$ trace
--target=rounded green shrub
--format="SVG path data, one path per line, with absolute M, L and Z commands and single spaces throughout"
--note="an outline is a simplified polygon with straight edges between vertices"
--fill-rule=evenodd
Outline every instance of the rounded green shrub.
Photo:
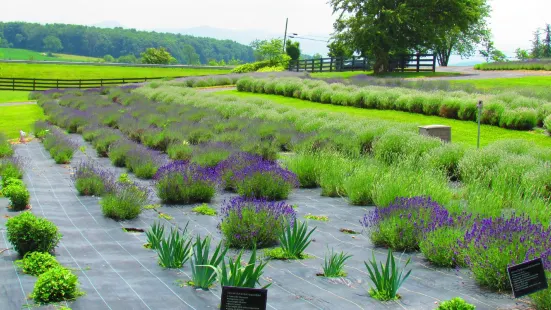
M 442 117 L 454 119 L 458 119 L 458 113 L 463 101 L 462 99 L 453 97 L 448 97 L 443 100 L 441 105 L 440 108 L 439 115 Z
M 285 158 L 285 162 L 288 169 L 294 173 L 297 177 L 299 181 L 300 187 L 307 188 L 314 188 L 318 186 L 317 160 L 317 156 L 313 154 L 306 153 L 302 153 L 296 155 Z
M 453 298 L 453 299 L 445 301 L 440 304 L 436 310 L 475 310 L 476 308 L 475 306 L 466 302 L 462 299 L 463 298 L 458 297 Z
M 31 294 L 31 298 L 38 303 L 46 303 L 57 302 L 74 299 L 82 294 L 78 288 L 78 277 L 69 270 L 62 267 L 57 267 L 49 270 L 39 276 L 32 293 Z
M 505 104 L 500 101 L 491 101 L 483 105 L 482 117 L 481 118 L 481 123 L 486 124 L 497 126 L 499 124 L 501 117 L 505 110 Z
M 101 196 L 105 191 L 105 186 L 102 178 L 96 175 L 94 175 L 84 178 L 77 178 L 75 181 L 75 186 L 79 194 L 83 196 Z
M 189 144 L 185 144 L 181 142 L 177 143 L 174 143 L 169 145 L 167 149 L 167 153 L 170 159 L 175 160 L 187 160 L 191 159 L 192 155 L 192 148 Z
M 30 196 L 28 190 L 23 186 L 16 184 L 12 184 L 5 187 L 2 191 L 3 195 L 10 200 L 10 205 L 13 210 L 18 211 L 24 210 L 29 203 Z
M 475 121 L 477 118 L 477 110 L 478 110 L 476 102 L 468 100 L 462 102 L 458 111 L 458 117 L 460 120 L 464 120 Z
M 11 218 L 6 223 L 8 239 L 15 249 L 20 255 L 24 255 L 28 252 L 51 252 L 58 243 L 61 237 L 56 226 L 51 222 L 46 219 L 35 217 L 35 215 L 29 212 L 24 212 L 19 215 Z
M 373 164 L 365 164 L 355 169 L 353 173 L 344 180 L 344 189 L 351 204 L 356 205 L 369 205 L 373 203 L 372 192 L 373 186 L 379 173 L 383 169 L 380 166 L 372 163 Z
M 537 114 L 534 109 L 524 108 L 520 108 L 513 110 L 505 110 L 501 116 L 499 123 L 500 127 L 511 129 L 526 130 L 530 130 L 534 128 L 537 124 Z
M 551 132 L 551 115 L 550 115 L 546 117 L 544 121 L 544 126 L 550 134 Z
M 53 268 L 59 267 L 61 266 L 55 257 L 48 253 L 36 252 L 29 252 L 25 254 L 23 259 L 15 262 L 17 266 L 22 269 L 23 273 L 28 274 L 35 276 L 38 276 Z
M 464 154 L 464 148 L 460 145 L 448 143 L 434 149 L 430 152 L 425 155 L 426 162 L 432 167 L 441 170 L 445 171 L 449 177 L 453 180 L 459 179 L 459 170 L 458 165 Z

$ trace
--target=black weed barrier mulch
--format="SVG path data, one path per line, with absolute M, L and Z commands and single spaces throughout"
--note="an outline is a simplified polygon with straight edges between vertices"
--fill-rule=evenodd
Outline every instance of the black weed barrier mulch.
M 74 309 L 219 309 L 221 290 L 219 285 L 209 291 L 197 290 L 184 284 L 192 278 L 189 262 L 181 270 L 165 269 L 158 266 L 156 253 L 143 247 L 147 240 L 144 233 L 123 231 L 123 226 L 147 230 L 154 221 L 160 221 L 159 212 L 173 216 L 172 220 L 162 220 L 166 226 L 175 225 L 183 228 L 189 220 L 189 229 L 204 236 L 211 234 L 215 244 L 222 239 L 217 229 L 219 218 L 194 214 L 191 210 L 193 206 L 163 206 L 156 210 L 144 210 L 137 220 L 120 222 L 104 218 L 96 197 L 79 197 L 70 178 L 71 168 L 67 165 L 56 165 L 38 142 L 16 147 L 17 154 L 28 157 L 30 162 L 25 169 L 25 182 L 31 194 L 32 212 L 53 221 L 64 235 L 56 251 L 57 258 L 64 265 L 74 269 L 86 294 L 68 305 Z M 307 214 L 329 216 L 329 222 L 308 221 L 310 227 L 317 226 L 313 241 L 307 250 L 310 258 L 299 261 L 271 261 L 265 269 L 262 283 L 273 282 L 268 292 L 268 309 L 435 309 L 436 303 L 459 296 L 481 309 L 519 309 L 525 307 L 526 303 L 514 301 L 509 295 L 487 292 L 479 288 L 469 276 L 466 270 L 441 269 L 432 267 L 418 253 L 412 256 L 412 274 L 399 291 L 401 300 L 382 303 L 370 297 L 367 292 L 371 284 L 363 262 L 370 259 L 373 250 L 378 260 L 386 259 L 386 250 L 374 247 L 365 235 L 343 233 L 341 229 L 362 232 L 359 221 L 369 208 L 348 205 L 344 199 L 321 197 L 319 190 L 300 190 L 294 192 L 288 200 L 289 204 L 298 205 L 297 212 L 301 220 Z M 17 272 L 12 262 L 17 258 L 13 251 L 2 253 L 0 264 L 0 309 L 20 309 L 28 303 L 33 303 L 25 298 L 32 290 L 36 278 Z M 353 254 L 345 269 L 348 277 L 329 279 L 316 276 L 321 270 L 325 253 L 331 248 Z M 108 159 L 95 157 L 95 151 L 78 136 L 79 144 L 87 146 L 87 155 L 77 151 L 73 163 L 90 156 L 102 166 L 118 173 L 125 170 L 112 167 Z M 0 197 L 1 228 L 0 249 L 6 248 L 5 215 L 14 216 L 6 210 L 7 200 Z M 211 205 L 219 210 L 223 201 L 232 195 L 220 192 Z

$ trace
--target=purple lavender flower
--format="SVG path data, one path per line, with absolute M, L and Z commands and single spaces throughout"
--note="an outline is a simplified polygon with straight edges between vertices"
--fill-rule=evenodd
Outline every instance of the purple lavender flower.
M 275 202 L 262 199 L 250 199 L 242 197 L 236 197 L 224 202 L 220 213 L 221 217 L 221 221 L 218 227 L 224 236 L 226 241 L 230 246 L 251 248 L 255 246 L 260 247 L 273 245 L 277 240 L 278 236 L 284 227 L 284 224 L 292 225 L 296 219 L 296 213 L 291 206 L 283 202 Z

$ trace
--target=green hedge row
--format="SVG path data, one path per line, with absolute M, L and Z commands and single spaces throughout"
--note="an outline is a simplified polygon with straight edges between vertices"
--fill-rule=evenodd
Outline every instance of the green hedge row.
M 23 174 L 20 159 L 10 157 L 14 153 L 10 143 L 4 135 L 0 133 L 0 194 L 10 200 L 10 208 L 15 211 L 20 211 L 25 209 L 29 203 L 30 195 L 25 185 L 22 180 Z
M 292 78 L 262 78 L 244 77 L 237 82 L 238 91 L 281 95 L 316 102 L 372 109 L 395 110 L 469 121 L 477 121 L 477 103 L 480 99 L 484 100 L 484 108 L 482 114 L 481 123 L 510 129 L 525 130 L 530 130 L 535 127 L 543 125 L 545 118 L 551 114 L 551 103 L 537 99 L 520 96 L 511 96 L 511 94 L 495 95 L 485 95 L 469 94 L 461 91 L 449 92 L 440 91 L 432 92 L 426 92 L 403 88 L 388 88 L 375 86 L 361 87 L 339 84 L 329 84 L 323 81 Z
M 475 65 L 475 70 L 536 70 L 551 71 L 551 60 L 540 60 L 538 61 L 524 61 L 506 62 L 484 63 Z

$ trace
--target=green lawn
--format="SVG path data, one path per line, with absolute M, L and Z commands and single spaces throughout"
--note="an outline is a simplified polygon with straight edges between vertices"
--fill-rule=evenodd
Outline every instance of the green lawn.
M 381 75 L 376 77 L 410 78 L 421 78 L 445 76 L 455 76 L 460 75 L 459 73 L 449 72 L 394 72 Z M 348 79 L 360 75 L 364 75 L 375 76 L 372 71 L 349 71 L 347 72 L 332 72 L 310 73 L 311 77 L 325 79 L 334 78 L 339 79 L 337 78 Z
M 28 97 L 30 92 L 26 91 L 0 91 L 0 105 L 1 103 L 14 102 L 21 102 L 28 101 Z
M 493 89 L 505 89 L 512 88 L 523 89 L 546 88 L 548 91 L 551 87 L 551 75 L 549 76 L 530 76 L 515 78 L 505 78 L 483 79 L 457 80 L 449 81 L 453 84 L 470 84 L 476 86 L 477 88 L 486 90 Z
M 103 59 L 92 57 L 63 54 L 53 54 L 53 57 L 49 56 L 45 53 L 22 49 L 6 48 L 0 48 L 0 59 L 13 60 L 23 60 L 46 61 L 64 61 L 87 62 L 99 62 Z
M 234 90 L 230 91 L 223 91 L 215 93 L 222 95 L 233 95 L 245 98 L 264 98 L 283 105 L 291 106 L 295 108 L 311 109 L 321 111 L 341 112 L 354 116 L 375 121 L 380 120 L 386 120 L 404 123 L 409 123 L 419 125 L 425 125 L 434 124 L 447 125 L 452 127 L 452 142 L 459 143 L 470 146 L 476 146 L 477 130 L 477 124 L 473 122 L 448 119 L 435 116 L 428 116 L 417 114 L 398 111 L 386 110 L 363 109 L 352 107 L 323 104 L 275 95 L 244 93 Z M 509 139 L 521 139 L 529 141 L 542 146 L 551 147 L 551 138 L 541 131 L 521 131 L 509 130 L 493 126 L 481 125 L 481 146 L 498 140 Z
M 0 63 L 0 77 L 15 78 L 37 78 L 60 79 L 89 79 L 112 78 L 123 78 L 168 77 L 206 75 L 223 74 L 229 73 L 230 69 L 206 69 L 201 68 L 197 69 L 185 68 L 160 68 L 109 66 L 79 65 L 64 65 L 42 64 L 24 64 Z
M 44 118 L 43 110 L 37 105 L 26 105 L 4 106 L 0 105 L 0 131 L 6 134 L 10 138 L 18 138 L 20 129 L 28 133 L 32 132 L 33 125 L 36 120 Z

